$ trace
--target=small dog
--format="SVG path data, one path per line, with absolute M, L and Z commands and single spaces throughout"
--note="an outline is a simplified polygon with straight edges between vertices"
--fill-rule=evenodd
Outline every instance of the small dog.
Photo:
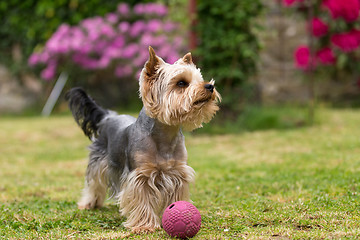
M 72 113 L 77 123 L 91 140 L 89 161 L 86 174 L 85 186 L 81 199 L 78 204 L 79 209 L 90 209 L 102 206 L 108 189 L 111 197 L 116 199 L 120 207 L 120 213 L 128 218 L 124 225 L 133 232 L 154 231 L 161 227 L 160 217 L 167 206 L 173 202 L 182 200 L 189 201 L 189 183 L 193 181 L 195 172 L 187 163 L 187 154 L 181 129 L 190 130 L 201 127 L 203 123 L 209 122 L 219 108 L 217 103 L 222 99 L 214 87 L 214 81 L 204 82 L 200 70 L 193 64 L 191 54 L 187 54 L 172 65 L 164 62 L 149 46 L 149 58 L 142 70 L 139 81 L 140 89 L 140 96 L 143 102 L 143 107 L 137 119 L 128 115 L 118 115 L 114 112 L 101 108 L 80 88 L 73 88 L 66 95 Z

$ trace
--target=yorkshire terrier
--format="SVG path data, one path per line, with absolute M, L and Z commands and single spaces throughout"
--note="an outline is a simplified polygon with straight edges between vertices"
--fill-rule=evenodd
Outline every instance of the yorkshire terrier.
M 127 219 L 124 226 L 135 232 L 154 231 L 161 227 L 161 216 L 168 205 L 176 201 L 190 201 L 189 183 L 193 182 L 195 172 L 187 163 L 187 153 L 181 129 L 192 130 L 201 127 L 203 123 L 209 122 L 219 108 L 217 104 L 221 99 L 220 94 L 216 91 L 213 79 L 209 82 L 204 81 L 200 71 L 194 64 L 190 52 L 173 64 L 169 64 L 156 55 L 153 49 L 149 46 L 149 58 L 141 72 L 139 82 L 139 92 L 143 103 L 143 107 L 137 119 L 128 115 L 119 115 L 114 112 L 101 108 L 80 88 L 73 88 L 66 94 L 66 98 L 69 102 L 69 106 L 76 121 L 83 131 L 92 141 L 86 175 L 85 187 L 78 205 L 79 209 L 90 209 L 102 206 L 108 190 L 111 197 L 115 198 L 120 207 L 120 211 Z

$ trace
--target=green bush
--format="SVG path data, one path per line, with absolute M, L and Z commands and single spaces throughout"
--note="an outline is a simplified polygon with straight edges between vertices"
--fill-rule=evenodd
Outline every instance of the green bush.
M 223 98 L 223 109 L 227 109 L 233 111 L 240 111 L 244 97 L 249 91 L 253 93 L 254 89 L 249 89 L 248 80 L 256 71 L 256 63 L 258 56 L 259 44 L 257 38 L 253 32 L 253 21 L 255 17 L 259 15 L 262 9 L 262 5 L 260 0 L 230 0 L 226 1 L 218 0 L 202 0 L 198 2 L 198 19 L 197 32 L 199 41 L 196 53 L 199 60 L 199 67 L 201 67 L 207 79 L 211 77 L 215 79 L 217 87 Z

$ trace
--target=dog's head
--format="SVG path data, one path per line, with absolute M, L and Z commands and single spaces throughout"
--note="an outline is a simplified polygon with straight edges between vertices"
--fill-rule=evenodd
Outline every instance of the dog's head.
M 141 72 L 139 83 L 140 85 L 140 93 L 146 112 L 150 117 L 158 119 L 161 122 L 168 125 L 180 125 L 186 130 L 192 130 L 201 127 L 203 123 L 209 122 L 219 108 L 217 104 L 221 99 L 220 95 L 216 90 L 214 86 L 215 80 L 207 82 L 204 81 L 200 71 L 194 64 L 190 52 L 173 64 L 169 64 L 156 55 L 153 49 L 149 46 L 149 58 Z

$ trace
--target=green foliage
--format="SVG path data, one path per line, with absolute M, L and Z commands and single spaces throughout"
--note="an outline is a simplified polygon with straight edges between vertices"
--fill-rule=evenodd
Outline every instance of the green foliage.
M 14 0 L 8 0 L 4 1 L 0 1 L 0 20 L 1 24 L 0 31 L 0 50 L 2 54 L 0 54 L 0 62 L 6 63 L 11 66 L 12 60 L 11 54 L 13 46 L 17 44 L 22 47 L 23 61 L 26 61 L 36 46 L 40 44 L 44 44 L 49 37 L 53 34 L 59 25 L 63 23 L 76 24 L 81 20 L 85 18 L 97 15 L 102 16 L 108 12 L 115 11 L 119 1 L 113 0 L 103 1 L 99 0 Z M 139 2 L 135 0 L 126 0 L 125 2 L 132 4 Z
M 244 84 L 256 71 L 256 63 L 258 56 L 259 44 L 257 38 L 253 32 L 253 19 L 261 13 L 262 5 L 260 0 L 245 0 L 241 1 L 235 0 L 224 1 L 218 0 L 201 0 L 198 4 L 198 25 L 197 29 L 199 40 L 199 45 L 196 53 L 200 61 L 200 66 L 205 74 L 205 78 L 215 78 L 217 86 L 224 98 L 223 105 L 232 108 L 232 110 L 239 110 L 237 106 L 241 98 L 239 95 Z

